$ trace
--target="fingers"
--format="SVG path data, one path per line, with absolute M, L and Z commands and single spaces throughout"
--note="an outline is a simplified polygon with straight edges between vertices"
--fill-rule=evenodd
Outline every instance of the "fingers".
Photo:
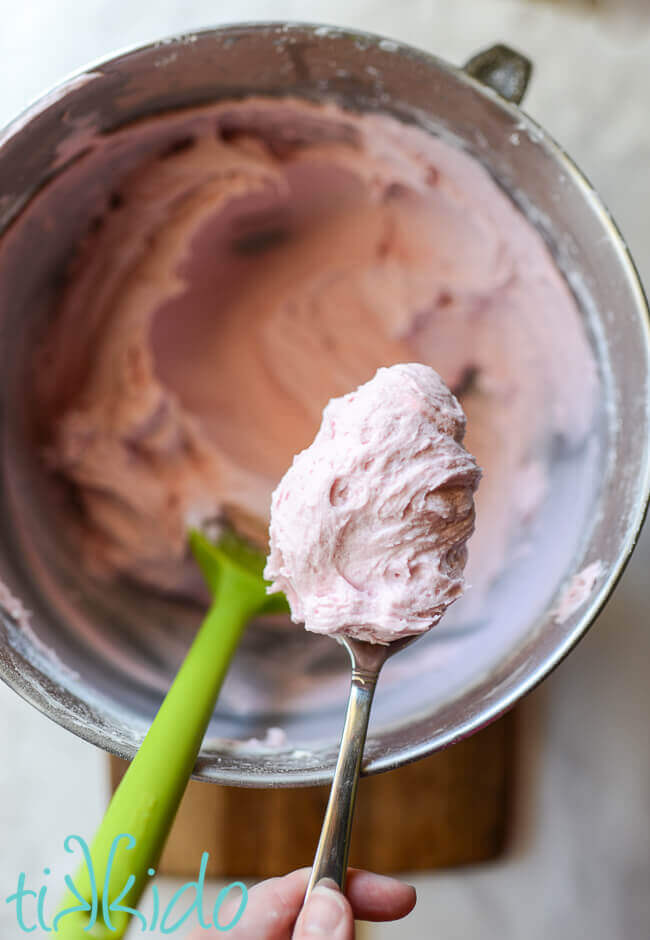
M 415 888 L 396 879 L 356 869 L 349 869 L 346 885 L 346 893 L 357 919 L 371 921 L 390 921 L 405 917 L 414 908 L 416 901 L 416 893 Z
M 337 891 L 324 887 L 316 897 L 318 904 L 313 903 L 315 888 L 306 907 L 310 908 L 311 927 L 306 913 L 301 911 L 311 869 L 303 868 L 280 878 L 275 878 L 262 882 L 250 890 L 246 907 L 240 920 L 227 934 L 233 940 L 284 940 L 292 936 L 292 929 L 296 923 L 294 938 L 317 938 L 316 925 L 327 917 L 336 922 L 334 928 L 327 928 L 320 935 L 339 940 L 339 936 L 345 940 L 353 937 L 353 918 L 370 921 L 389 921 L 405 917 L 413 908 L 416 901 L 415 889 L 395 879 L 356 869 L 349 869 L 346 885 L 347 899 Z M 219 922 L 223 928 L 233 919 L 238 907 L 238 898 L 225 902 L 219 914 Z M 200 931 L 201 940 L 222 935 Z M 198 932 L 192 940 L 199 940 Z
M 241 919 L 233 929 L 228 931 L 228 936 L 234 940 L 282 940 L 291 936 L 291 931 L 301 908 L 311 869 L 306 868 L 291 873 L 281 878 L 272 878 L 257 885 L 250 890 L 246 907 Z M 231 910 L 232 905 L 224 905 L 219 917 L 219 923 L 223 926 L 227 925 L 237 909 Z M 207 936 L 216 938 L 222 934 L 208 934 Z M 205 932 L 201 932 L 201 938 L 206 937 Z
M 298 918 L 292 940 L 322 940 L 327 937 L 331 940 L 354 940 L 354 917 L 351 905 L 332 880 L 327 879 L 318 883 L 313 890 Z

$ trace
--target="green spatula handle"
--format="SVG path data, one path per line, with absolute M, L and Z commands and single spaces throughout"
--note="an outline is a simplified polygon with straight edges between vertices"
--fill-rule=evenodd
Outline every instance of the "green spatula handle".
M 194 765 L 223 681 L 245 625 L 264 599 L 264 586 L 260 580 L 260 594 L 250 587 L 251 578 L 241 578 L 233 568 L 223 572 L 216 597 L 187 655 L 140 748 L 115 793 L 90 849 L 92 877 L 86 862 L 68 885 L 69 891 L 55 919 L 56 935 L 64 940 L 118 940 L 123 937 L 150 876 L 149 871 L 158 861 Z M 63 913 L 70 908 L 83 908 L 73 913 Z M 116 846 L 115 839 L 124 836 Z

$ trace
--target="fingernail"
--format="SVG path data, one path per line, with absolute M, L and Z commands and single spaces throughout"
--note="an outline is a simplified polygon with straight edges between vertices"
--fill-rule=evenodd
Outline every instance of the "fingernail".
M 302 926 L 305 933 L 317 936 L 331 936 L 345 916 L 345 904 L 336 884 L 331 878 L 320 880 L 314 888 L 304 909 Z
M 316 883 L 315 887 L 324 887 L 334 891 L 340 893 L 339 885 L 330 877 L 326 877 L 321 879 Z

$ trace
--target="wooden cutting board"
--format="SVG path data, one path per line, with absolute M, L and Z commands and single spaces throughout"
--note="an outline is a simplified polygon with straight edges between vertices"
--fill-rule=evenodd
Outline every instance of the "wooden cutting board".
M 512 784 L 514 737 L 514 718 L 510 715 L 440 753 L 400 769 L 361 780 L 351 846 L 351 865 L 386 872 L 412 871 L 474 863 L 496 858 L 504 849 Z M 214 877 L 240 877 L 262 878 L 280 874 L 312 863 L 328 795 L 328 787 L 264 790 L 224 787 L 191 781 L 158 868 L 161 873 L 183 876 L 196 874 L 202 851 L 209 852 L 208 874 Z M 114 789 L 126 770 L 126 763 L 111 757 L 111 781 Z

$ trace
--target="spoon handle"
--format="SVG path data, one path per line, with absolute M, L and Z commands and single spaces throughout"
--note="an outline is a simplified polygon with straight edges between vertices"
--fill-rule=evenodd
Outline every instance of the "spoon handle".
M 359 777 L 371 706 L 378 676 L 378 670 L 353 669 L 347 710 L 337 763 L 322 829 L 305 898 L 307 898 L 318 881 L 324 878 L 332 878 L 342 891 L 345 885 L 352 823 Z

